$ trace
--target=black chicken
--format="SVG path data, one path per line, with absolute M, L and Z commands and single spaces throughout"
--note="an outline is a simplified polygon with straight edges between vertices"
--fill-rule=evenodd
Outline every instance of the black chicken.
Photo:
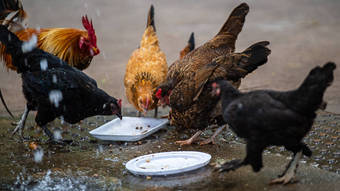
M 223 109 L 223 118 L 230 126 L 233 131 L 240 137 L 246 139 L 246 148 L 247 154 L 244 160 L 233 160 L 222 165 L 218 170 L 225 171 L 235 170 L 244 165 L 251 165 L 254 171 L 257 172 L 263 167 L 262 160 L 262 153 L 265 148 L 272 145 L 283 146 L 288 150 L 293 152 L 294 156 L 283 173 L 279 178 L 273 180 L 271 183 L 281 183 L 286 184 L 290 182 L 295 175 L 299 160 L 302 154 L 310 157 L 312 153 L 308 146 L 301 141 L 311 128 L 316 114 L 315 112 L 323 102 L 323 95 L 327 87 L 330 86 L 333 80 L 333 71 L 337 66 L 333 63 L 328 63 L 321 67 L 315 67 L 309 74 L 300 87 L 295 90 L 283 92 L 264 90 L 260 90 L 247 93 L 241 93 L 226 81 L 219 81 L 213 84 L 213 91 L 215 95 L 220 95 Z
M 4 26 L 0 26 L 0 40 L 6 47 L 6 52 L 12 56 L 14 65 L 18 68 L 17 72 L 21 73 L 23 90 L 24 95 L 27 101 L 25 110 L 19 123 L 13 132 L 14 135 L 19 129 L 21 134 L 29 111 L 33 110 L 37 110 L 35 121 L 44 131 L 48 135 L 52 141 L 55 141 L 51 132 L 47 129 L 46 124 L 58 117 L 62 117 L 67 122 L 72 124 L 76 123 L 85 118 L 97 115 L 111 115 L 115 114 L 121 119 L 121 101 L 110 96 L 97 87 L 96 81 L 77 69 L 68 65 L 57 57 L 32 46 L 35 42 L 22 42 Z

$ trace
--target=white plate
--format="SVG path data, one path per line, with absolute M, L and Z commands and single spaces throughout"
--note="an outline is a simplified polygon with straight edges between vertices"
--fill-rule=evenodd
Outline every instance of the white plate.
M 164 152 L 146 155 L 135 158 L 131 160 L 126 163 L 126 168 L 132 173 L 136 175 L 167 175 L 181 173 L 191 171 L 202 167 L 206 165 L 210 162 L 211 155 L 206 153 L 193 151 L 178 151 L 174 152 Z
M 166 126 L 166 123 L 169 121 L 166 119 L 146 118 L 142 117 L 123 117 L 123 119 L 121 120 L 117 118 L 89 132 L 94 137 L 102 140 L 115 141 L 137 141 L 144 138 L 153 133 Z

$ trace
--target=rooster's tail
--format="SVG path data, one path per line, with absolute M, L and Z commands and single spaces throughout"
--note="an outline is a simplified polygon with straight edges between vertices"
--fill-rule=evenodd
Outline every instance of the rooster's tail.
M 22 1 L 20 0 L 0 0 L 0 24 L 5 25 L 10 31 L 15 32 L 24 29 L 27 24 L 27 14 L 24 10 L 23 8 Z
M 191 33 L 187 46 L 184 49 L 180 51 L 180 59 L 181 59 L 190 52 L 195 49 L 195 43 L 194 32 Z
M 24 45 L 23 47 L 23 41 L 22 41 L 14 34 L 8 30 L 6 26 L 2 25 L 0 25 L 0 41 L 5 47 L 5 52 L 10 55 L 11 55 L 12 59 L 14 57 L 18 57 L 24 53 L 26 49 Z M 13 65 L 18 68 L 18 66 L 14 65 L 17 63 L 13 62 L 12 63 Z M 28 45 L 30 44 L 28 43 L 27 43 Z M 37 39 L 32 39 L 35 40 Z M 29 48 L 31 47 L 26 47 Z

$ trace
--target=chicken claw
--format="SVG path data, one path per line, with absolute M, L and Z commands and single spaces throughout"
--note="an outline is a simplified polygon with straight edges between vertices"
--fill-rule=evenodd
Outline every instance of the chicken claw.
M 199 142 L 199 145 L 203 146 L 201 145 L 206 145 L 212 143 L 212 144 L 216 144 L 215 139 L 215 137 L 212 137 L 208 138 L 204 140 Z
M 218 134 L 225 128 L 224 124 L 223 126 L 219 127 L 211 137 L 202 141 L 198 144 L 203 145 L 204 145 L 212 143 L 212 144 L 216 144 L 215 139 Z
M 270 185 L 275 184 L 281 184 L 285 185 L 289 183 L 293 183 L 295 181 L 293 181 L 295 176 L 298 165 L 299 159 L 300 159 L 302 155 L 302 151 L 301 151 L 294 155 L 294 156 L 287 168 L 284 174 L 280 177 L 273 180 L 269 183 Z
M 277 184 L 281 184 L 285 185 L 289 183 L 293 183 L 295 182 L 294 179 L 294 174 L 293 176 L 289 176 L 285 175 L 285 176 L 278 178 L 277 178 L 273 180 L 269 183 L 270 185 Z
M 196 132 L 191 138 L 190 138 L 186 140 L 182 141 L 177 141 L 174 143 L 179 144 L 180 144 L 180 146 L 186 145 L 190 145 L 196 141 L 198 136 L 203 132 L 201 131 Z
M 221 167 L 217 167 L 214 169 L 220 172 L 228 172 L 232 170 L 233 171 L 237 169 L 242 166 L 243 166 L 243 161 L 239 159 L 235 160 L 233 160 L 225 163 L 220 166 Z

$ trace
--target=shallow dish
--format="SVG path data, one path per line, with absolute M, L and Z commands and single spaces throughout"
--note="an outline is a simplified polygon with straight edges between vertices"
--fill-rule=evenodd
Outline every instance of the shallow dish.
M 123 119 L 121 120 L 117 118 L 89 132 L 94 137 L 102 140 L 113 141 L 137 141 L 142 139 L 159 130 L 160 129 L 165 127 L 168 121 L 167 119 L 146 118 L 142 117 L 123 117 Z
M 190 171 L 195 170 L 202 167 L 206 165 L 210 162 L 211 155 L 206 153 L 193 151 L 177 151 L 173 152 L 164 152 L 145 155 L 135 158 L 131 160 L 126 163 L 126 168 L 132 173 L 136 175 L 146 175 L 150 176 L 153 175 L 165 175 L 176 174 Z

